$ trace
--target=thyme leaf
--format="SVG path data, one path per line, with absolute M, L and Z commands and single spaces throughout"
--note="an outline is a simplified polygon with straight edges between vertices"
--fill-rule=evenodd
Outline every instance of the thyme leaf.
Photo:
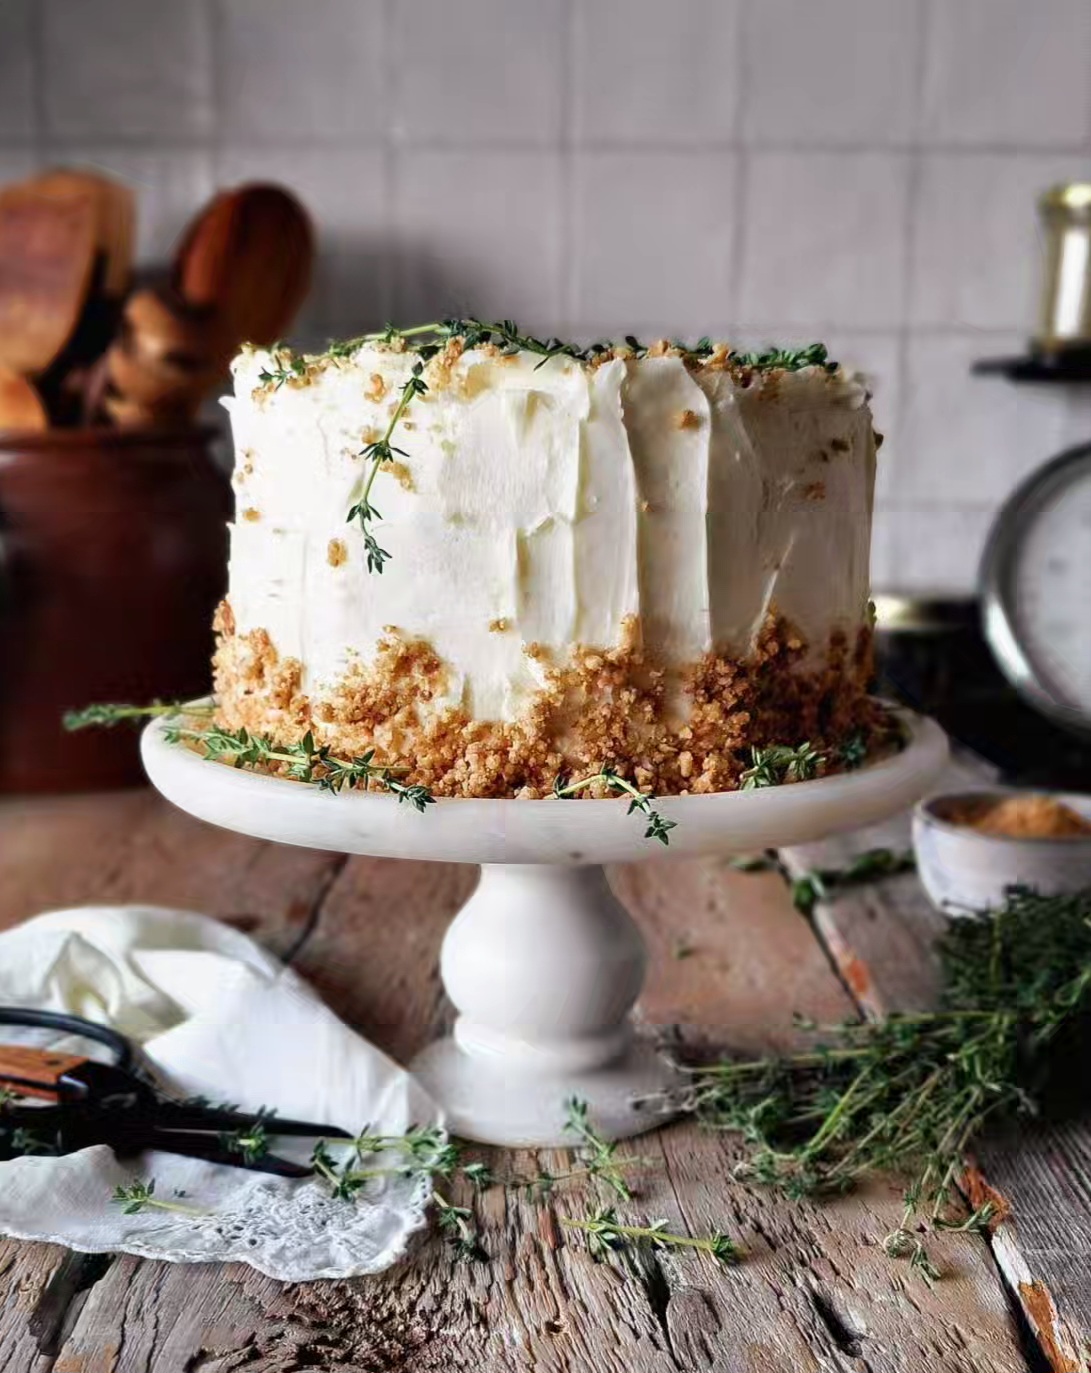
M 556 798 L 566 799 L 597 783 L 604 785 L 612 791 L 626 795 L 630 798 L 627 814 L 641 813 L 647 821 L 644 837 L 658 840 L 665 846 L 669 846 L 669 831 L 677 827 L 678 822 L 666 819 L 652 807 L 657 798 L 653 795 L 640 792 L 637 787 L 612 769 L 605 767 L 597 773 L 585 777 L 574 782 L 563 775 L 558 775 L 554 782 L 553 793 Z
M 897 852 L 883 846 L 866 850 L 857 855 L 843 869 L 817 869 L 804 873 L 792 881 L 791 890 L 794 906 L 804 915 L 810 915 L 819 901 L 827 900 L 835 889 L 859 884 L 915 870 L 915 858 L 912 850 Z
M 804 742 L 795 747 L 783 745 L 772 745 L 764 748 L 756 747 L 751 748 L 751 764 L 742 774 L 741 789 L 748 790 L 769 787 L 797 781 L 809 780 L 815 777 L 819 766 L 825 761 L 824 756 L 818 753 L 810 742 Z
M 124 1214 L 136 1214 L 148 1208 L 152 1208 L 195 1216 L 206 1214 L 203 1210 L 175 1201 L 168 1201 L 155 1196 L 156 1181 L 154 1177 L 146 1181 L 136 1179 L 127 1186 L 117 1185 L 111 1199 L 114 1203 L 120 1205 Z
M 78 710 L 67 711 L 63 717 L 64 728 L 71 733 L 89 727 L 112 727 L 119 723 L 142 719 L 188 715 L 210 715 L 214 708 L 211 704 L 155 701 L 148 705 L 142 706 L 123 704 L 93 704 Z

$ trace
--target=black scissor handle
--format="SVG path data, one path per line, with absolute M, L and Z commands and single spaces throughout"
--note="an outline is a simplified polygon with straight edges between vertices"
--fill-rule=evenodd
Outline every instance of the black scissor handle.
M 0 1025 L 13 1025 L 57 1030 L 90 1039 L 102 1044 L 111 1050 L 114 1056 L 114 1066 L 126 1072 L 133 1070 L 133 1049 L 130 1041 L 116 1030 L 76 1015 L 33 1008 L 8 1007 L 0 1006 Z

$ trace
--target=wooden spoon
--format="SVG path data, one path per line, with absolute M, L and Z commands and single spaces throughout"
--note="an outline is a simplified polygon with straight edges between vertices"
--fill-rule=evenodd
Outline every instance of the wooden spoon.
M 96 249 L 102 257 L 101 288 L 103 294 L 113 298 L 122 298 L 131 284 L 133 266 L 135 227 L 135 207 L 133 192 L 120 182 L 99 173 L 56 167 L 22 184 L 43 196 L 61 200 L 90 197 L 96 206 Z
M 310 218 L 300 202 L 289 192 L 275 185 L 252 184 L 219 194 L 187 230 L 176 253 L 172 283 L 184 301 L 214 309 L 221 323 L 222 353 L 226 362 L 243 342 L 269 344 L 280 338 L 295 316 L 309 289 L 314 261 L 314 236 Z
M 87 393 L 88 414 L 124 427 L 152 424 L 173 426 L 191 421 L 204 397 L 226 373 L 227 365 L 243 342 L 272 343 L 284 332 L 305 296 L 312 269 L 314 245 L 310 219 L 295 197 L 275 186 L 255 185 L 220 194 L 188 228 L 176 255 L 170 288 L 135 293 L 127 303 L 120 331 L 91 378 Z
M 27 378 L 8 368 L 0 367 L 0 431 L 41 431 L 49 428 L 49 418 L 45 406 L 33 385 Z
M 218 323 L 210 310 L 189 306 L 166 288 L 136 291 L 127 302 L 119 332 L 88 384 L 88 420 L 104 417 L 126 428 L 145 423 L 175 425 L 193 416 L 205 394 L 217 384 L 222 366 L 217 347 Z
M 17 185 L 0 192 L 0 364 L 22 374 L 36 375 L 48 369 L 75 332 L 89 294 L 96 254 L 97 203 L 89 196 L 60 199 L 43 196 L 34 189 Z

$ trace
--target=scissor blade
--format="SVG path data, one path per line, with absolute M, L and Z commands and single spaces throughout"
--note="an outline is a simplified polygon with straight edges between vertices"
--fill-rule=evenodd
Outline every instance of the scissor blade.
M 245 1131 L 260 1121 L 267 1136 L 299 1136 L 316 1138 L 352 1138 L 349 1132 L 326 1124 L 283 1118 L 275 1114 L 259 1117 L 258 1113 L 222 1109 L 202 1105 L 160 1100 L 155 1111 L 155 1122 L 163 1128 L 223 1132 Z
M 313 1171 L 312 1166 L 295 1163 L 267 1153 L 248 1162 L 241 1152 L 226 1145 L 218 1136 L 206 1132 L 164 1129 L 151 1126 L 144 1129 L 122 1132 L 104 1142 L 109 1143 L 118 1154 L 129 1154 L 152 1150 L 156 1150 L 204 1160 L 237 1168 L 291 1178 L 309 1177 Z

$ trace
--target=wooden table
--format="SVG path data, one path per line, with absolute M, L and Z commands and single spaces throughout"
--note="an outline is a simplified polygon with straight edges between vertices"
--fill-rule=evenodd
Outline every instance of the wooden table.
M 228 1370 L 564 1370 L 627 1373 L 713 1369 L 731 1373 L 803 1373 L 807 1370 L 956 1370 L 960 1373 L 1085 1369 L 1091 1345 L 1091 1131 L 1076 1126 L 989 1145 L 970 1181 L 1001 1193 L 1011 1213 L 992 1235 L 937 1235 L 930 1249 L 947 1274 L 932 1291 L 880 1248 L 902 1211 L 898 1186 L 884 1181 L 831 1204 L 789 1203 L 731 1177 L 739 1152 L 734 1140 L 679 1123 L 633 1146 L 656 1160 L 623 1216 L 698 1234 L 720 1227 L 746 1245 L 747 1259 L 729 1271 L 700 1256 L 659 1252 L 629 1270 L 592 1262 L 581 1240 L 559 1226 L 558 1214 L 584 1214 L 598 1199 L 570 1185 L 542 1205 L 513 1190 L 493 1188 L 473 1201 L 490 1264 L 455 1264 L 438 1238 L 424 1240 L 410 1260 L 378 1278 L 284 1286 L 240 1265 L 174 1266 L 125 1256 L 74 1256 L 55 1246 L 0 1240 L 0 1373 L 224 1373 Z M 181 906 L 216 914 L 290 959 L 344 1018 L 402 1061 L 443 1028 L 448 1017 L 435 966 L 446 923 L 475 883 L 473 868 L 361 859 L 278 847 L 202 826 L 146 791 L 0 805 L 0 927 L 66 904 L 138 901 Z M 650 1022 L 675 1025 L 683 1040 L 753 1054 L 793 1044 L 792 1011 L 824 1021 L 927 1003 L 937 977 L 928 947 L 938 925 L 911 874 L 849 891 L 807 921 L 793 909 L 782 873 L 741 874 L 718 860 L 616 868 L 611 878 L 650 941 L 653 972 L 641 1010 Z M 904 825 L 782 855 L 789 868 L 840 864 L 852 849 L 905 840 Z M 534 1171 L 530 1156 L 502 1155 L 491 1160 L 501 1173 Z M 538 1161 L 557 1169 L 564 1156 L 543 1150 Z

